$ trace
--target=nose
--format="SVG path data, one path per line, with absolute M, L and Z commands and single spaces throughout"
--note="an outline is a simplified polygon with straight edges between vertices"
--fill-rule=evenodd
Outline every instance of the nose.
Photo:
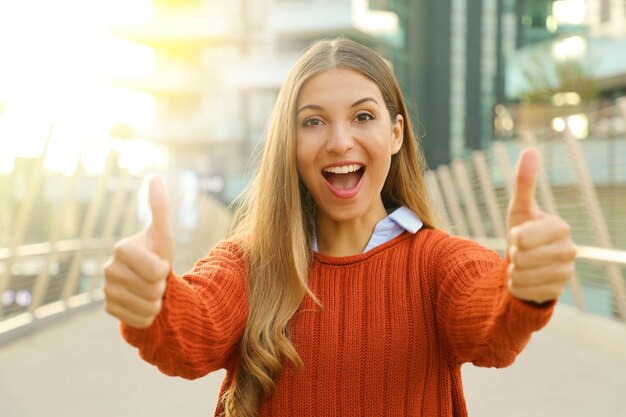
M 327 152 L 332 153 L 339 154 L 343 154 L 352 148 L 354 143 L 353 139 L 348 128 L 342 125 L 339 125 L 330 131 L 330 136 L 327 141 L 326 148 Z

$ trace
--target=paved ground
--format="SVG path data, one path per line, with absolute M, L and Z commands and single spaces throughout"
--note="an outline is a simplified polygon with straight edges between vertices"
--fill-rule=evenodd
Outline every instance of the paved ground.
M 122 417 L 211 416 L 215 406 L 218 386 L 223 374 L 216 374 L 194 381 L 166 377 L 139 359 L 134 349 L 126 345 L 118 335 L 116 322 L 97 307 L 0 348 L 0 417 Z M 570 417 L 626 417 L 626 326 L 603 326 L 593 322 L 584 325 L 570 314 L 560 314 L 545 331 L 537 334 L 513 366 L 503 370 L 480 369 L 469 366 L 464 367 L 465 386 L 470 417 L 519 417 L 523 416 Z
M 512 366 L 500 370 L 479 368 L 466 364 L 463 370 L 465 390 L 470 417 L 626 417 L 626 336 L 626 325 L 610 326 L 616 334 L 604 336 L 588 331 L 586 337 L 582 332 L 587 326 L 580 326 L 578 331 L 572 331 L 573 322 L 568 322 L 569 318 L 558 317 L 547 328 L 535 334 L 527 347 Z M 616 343 L 621 343 L 621 352 L 615 351 Z

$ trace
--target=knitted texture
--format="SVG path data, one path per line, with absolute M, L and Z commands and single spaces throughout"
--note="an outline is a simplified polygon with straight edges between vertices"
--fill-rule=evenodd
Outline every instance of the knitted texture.
M 297 372 L 288 362 L 279 378 L 274 395 L 260 406 L 259 416 L 467 416 L 461 381 L 461 364 L 471 362 L 479 366 L 502 367 L 510 365 L 528 341 L 532 332 L 544 326 L 552 313 L 554 302 L 539 306 L 512 298 L 506 287 L 506 263 L 495 253 L 471 241 L 449 236 L 439 230 L 422 230 L 414 235 L 406 233 L 363 254 L 338 258 L 314 254 L 308 283 L 323 305 L 322 310 L 307 296 L 290 324 L 292 340 L 304 363 L 304 370 Z M 132 345 L 138 347 L 142 357 L 168 375 L 195 378 L 225 367 L 228 381 L 237 367 L 237 346 L 244 329 L 248 312 L 246 266 L 240 251 L 233 242 L 222 242 L 197 264 L 193 270 L 180 278 L 170 274 L 162 311 L 149 329 L 139 330 L 122 325 L 123 336 Z

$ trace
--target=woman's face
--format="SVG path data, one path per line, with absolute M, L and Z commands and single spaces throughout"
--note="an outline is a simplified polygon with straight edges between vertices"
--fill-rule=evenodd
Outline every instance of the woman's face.
M 392 121 L 378 86 L 368 78 L 354 70 L 343 68 L 325 70 L 310 79 L 303 85 L 298 97 L 297 108 L 296 158 L 299 174 L 318 206 L 317 217 L 325 216 L 334 221 L 341 222 L 361 219 L 378 221 L 386 215 L 380 194 L 389 170 L 392 155 L 399 151 L 402 144 L 403 120 L 400 114 Z

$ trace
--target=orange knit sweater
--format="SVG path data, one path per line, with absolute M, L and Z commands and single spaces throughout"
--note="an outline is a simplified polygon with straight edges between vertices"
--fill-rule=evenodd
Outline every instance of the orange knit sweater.
M 546 325 L 554 305 L 538 306 L 515 299 L 506 290 L 506 263 L 495 253 L 467 240 L 448 236 L 442 231 L 424 229 L 414 235 L 406 233 L 363 254 L 339 258 L 314 254 L 308 284 L 323 303 L 323 311 L 307 296 L 290 325 L 292 340 L 304 363 L 304 371 L 296 372 L 289 362 L 278 380 L 275 393 L 259 410 L 259 416 L 438 416 L 467 416 L 459 368 L 463 362 L 472 362 L 478 366 L 501 367 L 511 364 L 526 344 L 532 332 Z M 227 368 L 227 381 L 237 363 L 237 348 L 247 317 L 246 268 L 237 245 L 223 241 L 195 266 L 193 270 L 180 278 L 170 273 L 162 310 L 151 327 L 142 331 L 122 325 L 123 337 L 139 349 L 141 356 L 167 374 L 192 379 L 221 368 Z

